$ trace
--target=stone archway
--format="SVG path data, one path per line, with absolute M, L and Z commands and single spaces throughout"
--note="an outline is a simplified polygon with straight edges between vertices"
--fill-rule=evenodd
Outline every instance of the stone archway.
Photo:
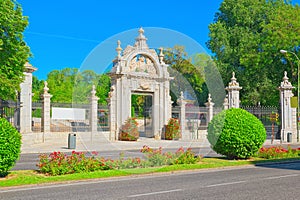
M 131 95 L 134 93 L 151 93 L 153 96 L 153 105 L 152 114 L 153 118 L 152 127 L 153 134 L 156 139 L 160 139 L 163 128 L 171 117 L 171 99 L 169 92 L 170 85 L 169 83 L 170 79 L 167 67 L 163 60 L 163 53 L 161 48 L 159 56 L 154 49 L 149 49 L 149 48 L 146 42 L 147 39 L 144 35 L 144 30 L 140 27 L 138 36 L 134 45 L 135 46 L 127 46 L 126 49 L 122 52 L 121 43 L 119 40 L 116 50 L 118 54 L 113 63 L 113 67 L 110 73 L 112 86 L 109 95 L 109 106 L 110 140 L 118 140 L 119 132 L 122 125 L 131 115 Z

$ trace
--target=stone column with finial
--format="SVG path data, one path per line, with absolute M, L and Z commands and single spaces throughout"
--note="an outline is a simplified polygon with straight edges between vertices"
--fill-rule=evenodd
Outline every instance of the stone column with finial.
M 24 74 L 24 80 L 20 85 L 21 90 L 20 93 L 20 100 L 21 104 L 20 113 L 20 133 L 28 133 L 32 132 L 32 83 L 32 73 L 38 69 L 34 67 L 29 63 L 27 61 L 24 66 L 25 69 Z
M 280 92 L 281 115 L 281 141 L 288 142 L 288 138 L 288 134 L 292 134 L 292 141 L 289 141 L 294 143 L 297 142 L 297 125 L 296 112 L 296 108 L 292 108 L 290 103 L 291 99 L 294 95 L 291 91 L 296 87 L 293 87 L 291 83 L 288 80 L 287 73 L 285 70 L 283 80 L 281 83 L 280 87 L 278 88 Z
M 48 87 L 47 81 L 45 81 L 44 84 L 44 92 L 41 96 L 42 100 L 42 108 L 41 125 L 41 131 L 44 133 L 49 133 L 51 131 L 50 128 L 51 123 L 50 114 L 50 106 L 51 102 L 50 100 L 52 96 L 52 95 L 48 93 L 49 88 Z M 43 135 L 43 142 L 45 142 L 45 139 Z
M 207 114 L 208 112 L 207 117 L 207 123 L 208 123 L 212 120 L 213 116 L 213 111 L 214 103 L 212 101 L 211 94 L 208 94 L 208 102 L 206 103 L 205 104 L 207 108 Z
M 98 109 L 98 102 L 99 98 L 96 96 L 96 92 L 95 85 L 93 85 L 92 88 L 91 95 L 89 99 L 90 101 L 90 120 L 89 118 L 90 125 L 91 139 L 92 141 L 92 137 L 93 133 L 97 132 L 97 127 L 98 115 L 97 117 Z
M 180 96 L 178 100 L 177 101 L 177 102 L 180 107 L 179 120 L 180 118 L 180 128 L 183 140 L 185 138 L 186 138 L 185 132 L 186 118 L 186 103 L 187 103 L 185 99 L 184 98 L 182 90 L 180 93 Z
M 240 99 L 239 98 L 239 91 L 243 88 L 241 87 L 240 87 L 238 82 L 236 81 L 237 79 L 235 78 L 235 74 L 233 71 L 231 81 L 228 86 L 228 87 L 224 88 L 228 91 L 228 96 L 229 108 L 239 108 Z

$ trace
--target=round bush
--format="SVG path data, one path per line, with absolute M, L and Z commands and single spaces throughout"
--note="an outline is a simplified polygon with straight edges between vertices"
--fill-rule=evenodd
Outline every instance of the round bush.
M 261 121 L 253 115 L 245 110 L 238 108 L 230 108 L 232 109 L 225 110 L 214 116 L 212 120 L 208 126 L 208 133 L 207 137 L 213 149 L 216 153 L 221 154 L 226 156 L 230 159 L 237 159 L 241 158 L 243 159 L 251 157 L 255 153 L 261 148 L 263 144 L 266 139 L 266 131 Z
M 21 135 L 6 119 L 2 118 L 0 118 L 0 176 L 5 176 L 7 175 L 9 170 L 14 166 L 16 161 L 19 157 L 21 150 Z

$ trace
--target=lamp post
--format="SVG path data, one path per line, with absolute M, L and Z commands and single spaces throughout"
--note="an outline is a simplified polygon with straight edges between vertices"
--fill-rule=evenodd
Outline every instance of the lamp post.
M 289 51 L 281 49 L 280 52 L 281 53 L 285 55 L 289 53 L 294 55 L 296 57 L 297 61 L 297 69 L 298 79 L 297 83 L 298 81 L 297 88 L 297 116 L 296 114 L 297 118 L 296 120 L 297 126 L 297 140 L 299 140 L 299 132 L 298 119 L 299 115 L 298 117 L 299 113 L 299 96 L 300 90 L 299 92 L 300 88 L 299 90 L 300 83 L 299 72 L 300 64 L 300 60 L 296 53 Z

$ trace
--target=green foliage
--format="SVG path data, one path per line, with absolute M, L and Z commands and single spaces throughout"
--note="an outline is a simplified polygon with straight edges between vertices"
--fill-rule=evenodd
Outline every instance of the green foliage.
M 195 153 L 191 150 L 193 149 L 189 148 L 185 151 L 184 150 L 182 147 L 177 150 L 176 155 L 177 155 L 173 162 L 173 164 L 194 164 L 200 161 L 201 157 L 195 155 Z
M 49 89 L 49 92 L 52 96 L 51 101 L 56 102 L 60 102 L 71 103 L 73 98 L 73 91 L 75 84 L 76 76 L 78 72 L 78 69 L 64 68 L 66 69 L 58 70 L 54 70 L 50 72 L 47 76 L 47 81 Z
M 276 90 L 282 79 L 284 70 L 291 73 L 292 83 L 297 84 L 297 62 L 295 56 L 290 56 L 290 64 L 278 50 L 283 49 L 294 52 L 299 56 L 300 24 L 300 7 L 291 5 L 290 1 L 278 0 L 267 1 L 263 0 L 224 0 L 215 16 L 215 22 L 209 25 L 209 35 L 210 39 L 207 43 L 208 47 L 215 55 L 215 59 L 218 68 L 226 84 L 230 80 L 232 72 L 234 71 L 243 90 L 241 90 L 241 101 L 243 105 L 255 105 L 259 102 L 263 105 L 277 105 L 279 101 L 278 91 Z
M 198 55 L 194 57 L 189 57 L 185 51 L 185 47 L 176 45 L 172 48 L 167 48 L 164 52 L 165 57 L 164 58 L 165 63 L 170 65 L 170 68 L 168 68 L 171 77 L 174 77 L 174 80 L 171 81 L 170 84 L 172 94 L 171 95 L 173 101 L 176 102 L 176 98 L 175 100 L 174 97 L 179 97 L 181 91 L 185 92 L 186 90 L 194 99 L 199 101 L 201 97 L 202 87 L 203 82 L 204 84 L 204 77 L 203 66 L 197 66 L 196 63 L 193 63 L 193 59 L 194 61 Z M 200 61 L 199 57 L 197 61 L 198 62 Z
M 53 102 L 78 103 L 88 103 L 88 98 L 92 89 L 92 86 L 97 84 L 99 77 L 95 72 L 90 70 L 86 70 L 80 73 L 77 68 L 65 68 L 61 70 L 54 70 L 49 73 L 47 79 L 50 94 L 53 95 L 51 99 Z
M 244 159 L 250 157 L 258 151 L 261 147 L 266 139 L 266 131 L 263 125 L 260 120 L 250 113 L 242 109 L 238 108 L 232 108 L 228 110 L 224 110 L 218 114 L 214 116 L 212 120 L 208 126 L 208 133 L 207 138 L 211 145 L 213 150 L 218 153 L 226 156 L 231 159 L 236 159 L 240 158 Z
M 178 139 L 182 137 L 181 136 L 180 125 L 178 119 L 174 118 L 170 118 L 172 119 L 169 119 L 167 126 L 166 124 L 165 135 L 165 139 L 168 140 Z
M 123 124 L 121 129 L 120 131 L 119 140 L 128 141 L 135 141 L 139 138 L 138 125 L 138 124 L 135 118 L 128 118 L 124 124 Z
M 49 89 L 49 93 L 54 96 L 50 99 L 54 102 L 75 103 L 88 103 L 88 98 L 91 94 L 92 86 L 95 85 L 96 87 L 96 94 L 99 98 L 98 104 L 103 105 L 107 105 L 107 100 L 111 85 L 110 81 L 110 77 L 106 74 L 97 75 L 94 71 L 90 70 L 86 70 L 80 73 L 77 68 L 65 68 L 61 70 L 53 70 L 48 74 L 47 81 Z M 32 89 L 34 94 L 33 101 L 41 100 L 41 94 L 43 94 L 44 82 L 43 80 L 37 80 L 39 79 L 33 75 Z
M 2 118 L 0 118 L 0 177 L 2 176 L 6 176 L 8 172 L 15 164 L 15 163 L 17 159 L 18 161 L 21 150 L 20 151 L 21 145 L 21 135 L 6 119 Z
M 96 94 L 99 98 L 98 103 L 102 105 L 107 105 L 107 101 L 108 95 L 110 91 L 111 84 L 111 80 L 109 76 L 106 74 L 101 74 L 98 79 L 98 84 L 96 90 Z
M 41 94 L 43 94 L 44 82 L 43 80 L 37 80 L 39 79 L 35 76 L 32 76 L 32 92 L 34 95 L 32 97 L 32 101 L 37 101 L 41 100 Z
M 14 99 L 16 96 L 16 91 L 20 91 L 20 84 L 23 80 L 24 65 L 30 55 L 30 51 L 23 39 L 23 33 L 28 24 L 28 19 L 22 15 L 22 10 L 21 5 L 12 0 L 1 0 L 0 3 L 0 54 L 0 99 Z
M 145 100 L 145 96 L 143 95 L 132 94 L 131 97 L 131 101 L 134 115 L 131 116 L 135 117 L 133 116 L 139 117 L 143 117 L 144 115 L 144 110 Z

